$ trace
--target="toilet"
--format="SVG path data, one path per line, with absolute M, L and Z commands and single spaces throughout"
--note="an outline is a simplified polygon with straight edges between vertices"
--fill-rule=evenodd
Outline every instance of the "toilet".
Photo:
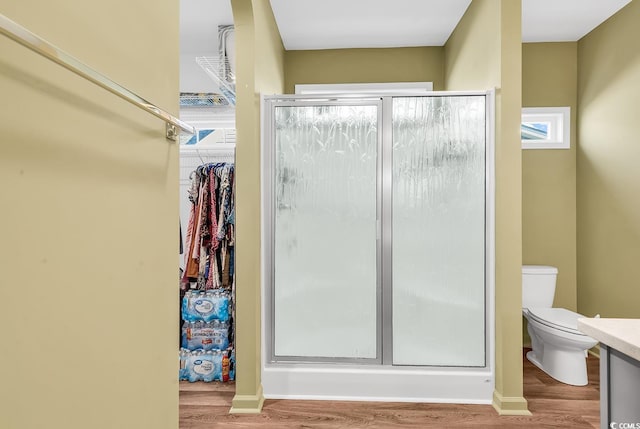
M 532 265 L 524 265 L 522 269 L 522 312 L 528 323 L 528 332 L 531 338 L 532 350 L 528 352 L 526 356 L 529 361 L 558 381 L 571 385 L 580 386 L 588 384 L 586 364 L 586 351 L 594 346 L 599 342 L 577 330 L 577 319 L 585 316 L 563 308 L 552 308 L 556 285 L 558 269 L 550 266 Z

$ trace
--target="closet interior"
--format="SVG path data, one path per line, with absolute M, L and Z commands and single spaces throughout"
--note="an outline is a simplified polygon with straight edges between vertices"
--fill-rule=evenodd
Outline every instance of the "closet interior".
M 229 0 L 181 0 L 180 9 L 180 118 L 197 129 L 195 135 L 183 135 L 180 139 L 180 282 L 180 361 L 179 380 L 186 382 L 229 382 L 235 379 L 234 311 L 235 287 L 235 134 L 235 75 L 233 18 Z

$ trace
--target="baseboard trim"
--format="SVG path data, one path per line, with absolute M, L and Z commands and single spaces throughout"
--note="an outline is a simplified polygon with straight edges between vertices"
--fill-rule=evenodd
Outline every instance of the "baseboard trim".
M 229 411 L 230 414 L 257 414 L 261 413 L 264 402 L 264 398 L 262 385 L 260 385 L 255 395 L 242 395 L 236 394 L 232 401 L 232 406 Z
M 589 350 L 588 353 L 589 354 L 594 357 L 600 359 L 600 345 L 598 344 Z
M 532 415 L 528 408 L 526 399 L 523 397 L 504 397 L 498 392 L 494 390 L 492 404 L 500 416 L 530 416 Z

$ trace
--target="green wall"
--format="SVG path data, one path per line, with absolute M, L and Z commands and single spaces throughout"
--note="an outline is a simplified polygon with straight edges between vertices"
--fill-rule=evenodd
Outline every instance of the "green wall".
M 105 429 L 109 428 L 174 429 L 178 426 L 177 352 L 178 348 L 178 147 L 164 138 L 164 122 L 0 35 L 0 130 L 0 198 L 2 209 L 0 228 L 0 339 L 0 427 L 4 429 Z M 178 110 L 178 1 L 114 0 L 109 2 L 16 0 L 0 0 L 0 12 L 55 44 L 106 75 L 176 115 Z
M 522 201 L 520 133 L 520 119 L 522 86 L 521 55 L 521 2 L 512 0 L 474 0 L 445 45 L 445 86 L 447 90 L 496 89 L 495 153 L 496 175 L 496 214 L 495 331 L 496 380 L 493 404 L 500 414 L 527 415 L 527 403 L 522 394 L 522 345 L 521 288 L 522 232 L 521 209 Z
M 522 66 L 522 89 L 523 107 L 556 107 L 569 106 L 571 110 L 571 148 L 566 150 L 522 150 L 522 180 L 523 264 L 538 265 L 552 265 L 559 269 L 554 305 L 576 311 L 577 304 L 576 220 L 576 163 L 577 75 L 577 42 L 563 43 L 523 43 Z M 525 344 L 530 342 L 525 329 Z
M 237 228 L 236 249 L 236 361 L 236 394 L 232 403 L 231 413 L 260 413 L 264 401 L 261 382 L 261 230 L 260 215 L 261 206 L 260 119 L 260 94 L 284 93 L 284 48 L 268 0 L 231 0 L 236 32 L 236 81 L 237 95 L 236 118 L 237 137 L 236 158 L 236 224 Z
M 603 317 L 640 317 L 640 290 L 638 286 L 640 275 L 640 151 L 638 128 L 640 116 L 640 54 L 638 42 L 640 38 L 640 2 L 635 0 L 578 42 L 578 110 L 577 198 L 578 311 L 589 316 L 599 312 Z
M 431 81 L 434 85 L 434 90 L 443 90 L 443 82 L 444 49 L 440 47 L 413 47 L 409 48 L 351 49 L 329 50 L 285 51 L 285 71 L 286 83 L 285 88 L 287 93 L 295 93 L 295 84 L 369 83 L 410 82 Z

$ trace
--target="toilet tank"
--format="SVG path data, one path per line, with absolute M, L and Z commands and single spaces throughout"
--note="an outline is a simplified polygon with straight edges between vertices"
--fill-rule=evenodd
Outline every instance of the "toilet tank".
M 537 265 L 524 265 L 522 268 L 522 308 L 552 308 L 555 291 L 557 274 L 558 272 L 557 267 Z

